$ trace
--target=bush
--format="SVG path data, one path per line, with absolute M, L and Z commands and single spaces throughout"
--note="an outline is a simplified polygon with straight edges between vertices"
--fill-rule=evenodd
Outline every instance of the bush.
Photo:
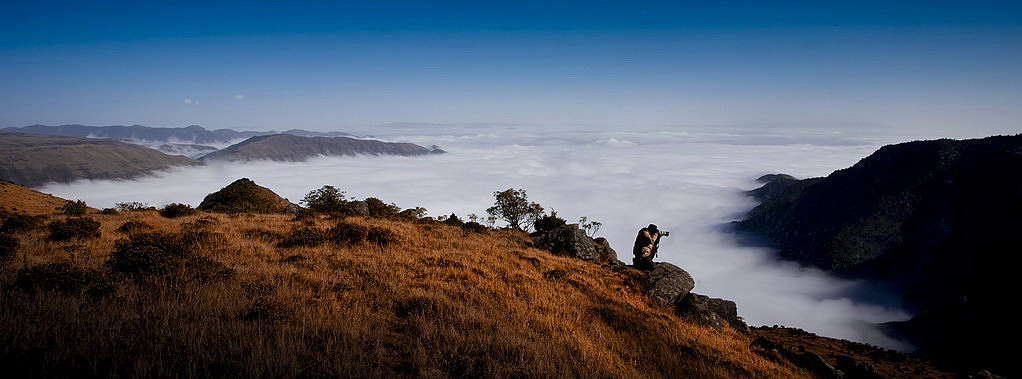
M 180 267 L 189 253 L 186 245 L 179 236 L 160 232 L 134 234 L 127 238 L 116 241 L 115 246 L 106 263 L 109 267 L 118 272 L 138 276 L 167 274 Z
M 536 232 L 544 232 L 552 230 L 562 226 L 566 225 L 566 220 L 558 217 L 556 211 L 552 211 L 550 215 L 541 217 L 537 219 L 534 223 L 534 227 Z
M 154 227 L 146 222 L 137 221 L 131 220 L 133 221 L 127 221 L 117 228 L 117 231 L 130 234 L 145 231 L 149 231 L 154 229 Z
M 370 217 L 383 218 L 387 218 L 396 216 L 400 212 L 400 208 L 393 204 L 387 204 L 375 197 L 369 197 L 364 200 L 368 207 Z
M 344 222 L 340 222 L 328 231 L 330 241 L 335 244 L 342 245 L 352 245 L 360 243 L 368 239 L 369 229 L 361 225 Z
M 294 216 L 292 221 L 301 221 L 315 219 L 317 215 L 316 211 L 306 208 L 301 208 L 294 212 Z
M 489 229 L 487 227 L 477 222 L 471 221 L 465 223 L 461 226 L 463 230 L 470 232 L 481 233 L 485 232 Z
M 390 230 L 378 227 L 369 228 L 367 235 L 366 240 L 381 247 L 386 247 L 391 243 L 397 241 L 396 235 L 392 232 Z
M 316 227 L 303 227 L 294 230 L 282 241 L 277 244 L 277 246 L 286 248 L 299 246 L 312 247 L 320 245 L 328 239 L 328 236 L 326 232 Z
M 20 245 L 19 240 L 15 237 L 5 233 L 0 233 L 0 263 L 2 263 L 9 259 L 15 255 Z
M 35 289 L 50 291 L 55 290 L 70 293 L 78 293 L 85 292 L 95 296 L 107 294 L 114 291 L 115 287 L 111 280 L 102 271 L 78 269 L 69 263 L 48 263 L 27 268 L 20 271 L 15 282 L 15 286 L 26 290 Z
M 103 208 L 100 212 L 101 214 L 106 215 L 115 215 L 119 213 L 119 211 L 113 208 Z
M 449 225 L 453 226 L 460 227 L 464 225 L 464 221 L 457 217 L 456 214 L 452 213 L 451 215 L 442 220 L 443 223 Z
M 76 217 L 63 220 L 52 221 L 48 226 L 50 234 L 48 238 L 52 241 L 65 241 L 73 239 L 80 239 L 95 238 L 100 236 L 99 228 L 101 223 L 91 218 L 85 217 Z
M 73 201 L 67 200 L 65 204 L 58 208 L 63 214 L 71 216 L 81 216 L 86 214 L 88 207 L 85 202 L 81 200 L 77 200 Z
M 172 203 L 165 206 L 160 212 L 161 216 L 168 218 L 174 218 L 193 215 L 198 212 L 188 204 Z
M 315 190 L 308 193 L 301 202 L 308 208 L 318 212 L 327 214 L 340 213 L 344 210 L 345 206 L 348 202 L 345 197 L 345 192 L 338 189 L 332 186 L 327 185 L 319 189 Z
M 31 229 L 37 227 L 40 223 L 43 217 L 41 216 L 33 216 L 22 214 L 12 214 L 6 218 L 2 224 L 0 224 L 0 232 L 5 232 L 12 233 Z

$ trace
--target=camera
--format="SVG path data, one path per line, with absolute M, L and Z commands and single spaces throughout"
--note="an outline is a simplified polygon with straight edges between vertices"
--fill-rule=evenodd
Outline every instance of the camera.
M 669 232 L 666 231 L 662 232 L 661 236 L 666 237 L 670 235 L 670 232 Z

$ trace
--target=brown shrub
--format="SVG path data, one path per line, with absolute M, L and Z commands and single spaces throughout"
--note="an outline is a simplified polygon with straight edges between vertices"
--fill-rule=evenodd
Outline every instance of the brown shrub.
M 328 234 L 324 231 L 315 227 L 302 227 L 293 230 L 285 239 L 277 244 L 278 247 L 290 248 L 291 247 L 314 247 L 322 244 L 327 240 Z
M 83 270 L 75 267 L 68 263 L 49 263 L 25 268 L 18 273 L 15 286 L 23 289 L 56 290 L 69 293 L 79 293 L 83 292 L 96 296 L 106 295 L 117 289 L 104 272 L 93 270 Z
M 0 263 L 2 263 L 14 256 L 16 254 L 20 244 L 18 239 L 11 235 L 4 233 L 0 233 Z
M 130 220 L 132 221 L 127 221 L 117 228 L 117 231 L 129 234 L 147 231 L 153 230 L 154 228 L 151 224 L 141 221 Z
M 8 216 L 0 226 L 0 232 L 14 233 L 33 229 L 39 226 L 44 216 L 34 216 L 16 213 Z
M 48 238 L 52 241 L 65 241 L 73 239 L 81 239 L 96 238 L 100 236 L 100 230 L 99 232 L 100 223 L 92 218 L 86 217 L 74 217 L 63 220 L 57 220 L 50 223 L 48 227 L 50 233 Z
M 328 231 L 330 241 L 335 244 L 340 245 L 348 245 L 348 246 L 361 243 L 367 240 L 369 235 L 369 228 L 358 224 L 355 224 L 342 221 L 338 223 Z
M 172 203 L 167 205 L 162 209 L 160 211 L 161 216 L 168 218 L 174 218 L 194 215 L 198 212 L 191 206 L 187 204 L 177 203 Z
M 390 244 L 397 241 L 397 235 L 390 231 L 390 230 L 374 226 L 374 227 L 369 228 L 366 236 L 366 240 L 371 243 L 377 245 L 381 247 L 386 247 Z
M 140 277 L 151 275 L 160 275 L 167 274 L 179 268 L 190 253 L 184 241 L 178 236 L 159 232 L 151 232 L 131 235 L 127 238 L 116 241 L 114 249 L 107 261 L 107 265 L 115 271 Z

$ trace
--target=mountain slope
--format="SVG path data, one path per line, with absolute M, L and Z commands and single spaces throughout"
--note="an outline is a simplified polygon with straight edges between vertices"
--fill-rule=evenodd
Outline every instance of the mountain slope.
M 334 377 L 339 376 L 634 377 L 799 377 L 807 375 L 789 364 L 768 361 L 749 349 L 750 338 L 728 329 L 720 332 L 686 322 L 633 287 L 635 269 L 616 270 L 522 245 L 525 234 L 503 231 L 474 232 L 428 220 L 413 221 L 351 217 L 342 221 L 321 217 L 298 221 L 281 214 L 234 215 L 208 212 L 167 220 L 153 210 L 91 215 L 99 224 L 100 237 L 62 242 L 47 241 L 47 230 L 37 228 L 15 234 L 21 247 L 0 269 L 0 368 L 10 375 L 21 377 L 88 376 L 153 376 Z M 309 231 L 338 227 L 372 229 L 380 242 L 314 242 Z
M 958 141 L 950 140 L 920 141 L 886 146 L 847 169 L 835 171 L 830 176 L 799 181 L 789 177 L 768 177 L 766 185 L 752 194 L 763 201 L 739 225 L 742 229 L 761 234 L 777 245 L 780 256 L 852 277 L 881 280 L 895 285 L 906 298 L 907 306 L 921 314 L 909 324 L 891 324 L 894 331 L 915 341 L 925 354 L 974 366 L 990 366 L 1007 371 L 1011 358 L 995 347 L 1002 326 L 1010 324 L 1011 318 L 1002 309 L 1002 301 L 1013 293 L 1006 283 L 1013 277 L 1014 257 L 1022 243 L 1022 174 L 1022 135 Z
M 50 181 L 67 182 L 79 179 L 113 179 L 130 178 L 173 166 L 198 164 L 199 162 L 183 156 L 170 156 L 148 148 L 122 142 L 107 140 L 4 132 L 0 131 L 0 178 L 26 186 L 36 186 Z
M 172 142 L 188 142 L 194 144 L 214 144 L 227 143 L 261 135 L 277 134 L 277 131 L 237 131 L 230 129 L 224 129 L 208 130 L 200 126 L 194 125 L 181 128 L 158 128 L 139 125 L 125 126 L 89 126 L 77 124 L 69 125 L 50 126 L 46 125 L 33 125 L 17 128 L 18 127 L 4 128 L 8 131 L 35 134 L 46 134 L 68 136 L 126 140 Z M 316 132 L 298 129 L 292 129 L 282 133 L 303 136 L 316 136 L 327 137 L 350 136 L 350 134 L 338 132 Z
M 47 194 L 42 193 L 4 180 L 0 180 L 0 215 L 11 213 L 16 213 L 37 215 L 54 213 L 56 209 L 64 205 L 66 200 Z
M 278 134 L 267 136 L 258 136 L 201 157 L 201 161 L 240 161 L 265 159 L 279 161 L 302 161 L 315 156 L 393 155 L 414 156 L 442 153 L 442 150 L 431 150 L 421 146 L 409 143 L 390 143 L 372 140 L 364 140 L 342 137 L 305 137 L 283 134 Z

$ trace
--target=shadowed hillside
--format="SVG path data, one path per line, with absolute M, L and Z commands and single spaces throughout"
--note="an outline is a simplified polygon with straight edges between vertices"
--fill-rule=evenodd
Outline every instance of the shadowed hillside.
M 431 150 L 421 146 L 409 143 L 390 143 L 372 140 L 364 140 L 342 137 L 304 137 L 285 134 L 254 137 L 221 150 L 207 154 L 200 159 L 204 161 L 240 161 L 265 159 L 279 161 L 302 161 L 315 156 L 394 155 L 413 156 L 442 153 L 442 150 Z
M 827 177 L 802 180 L 780 175 L 761 178 L 767 183 L 752 194 L 764 202 L 751 211 L 739 227 L 763 235 L 778 246 L 780 256 L 856 278 L 880 280 L 894 285 L 906 299 L 906 306 L 920 313 L 910 322 L 889 324 L 892 333 L 915 342 L 923 354 L 971 368 L 994 368 L 1001 372 L 1016 373 L 1012 356 L 998 346 L 1004 342 L 1002 328 L 1014 320 L 1003 308 L 1003 301 L 1013 295 L 1012 287 L 1006 284 L 1012 278 L 1015 258 L 1022 239 L 1022 135 L 956 141 L 952 140 L 919 141 L 886 146 L 848 169 L 838 170 Z
M 181 165 L 194 165 L 200 163 L 187 157 L 167 155 L 155 150 L 132 144 L 109 140 L 15 133 L 0 131 L 0 178 L 15 183 L 27 186 L 35 186 L 48 182 L 68 182 L 79 179 L 112 179 L 129 178 L 147 174 L 153 171 Z

